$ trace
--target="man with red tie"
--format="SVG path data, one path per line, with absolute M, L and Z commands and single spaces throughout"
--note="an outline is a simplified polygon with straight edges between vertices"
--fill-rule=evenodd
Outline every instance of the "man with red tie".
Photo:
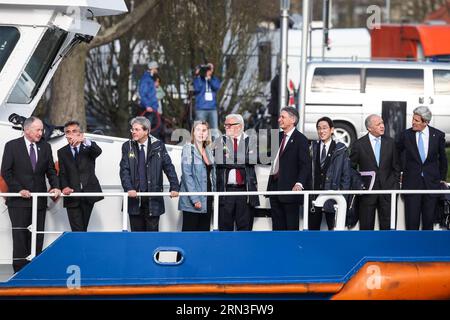
M 297 110 L 293 107 L 284 107 L 281 111 L 278 121 L 281 131 L 279 136 L 280 146 L 273 163 L 271 173 L 268 184 L 268 191 L 299 191 L 309 188 L 311 169 L 311 163 L 308 140 L 305 136 L 296 129 L 299 118 Z M 300 206 L 303 202 L 303 196 L 293 195 L 287 196 L 270 196 L 270 200 L 272 219 L 272 226 L 273 230 L 299 230 L 299 214 Z
M 257 180 L 254 166 L 257 158 L 256 145 L 249 136 L 243 133 L 244 123 L 242 116 L 238 114 L 231 114 L 226 117 L 224 126 L 225 126 L 226 133 L 215 147 L 215 155 L 217 171 L 217 190 L 234 192 L 257 191 Z M 259 205 L 259 200 L 258 196 L 243 196 L 231 196 L 221 197 L 219 203 L 219 229 L 222 231 L 233 231 L 236 224 L 236 229 L 244 231 L 252 230 L 254 210 L 254 207 Z
M 31 254 L 31 234 L 27 228 L 31 225 L 32 219 L 32 207 L 31 192 L 47 192 L 46 176 L 51 188 L 50 193 L 54 193 L 55 197 L 59 197 L 61 192 L 58 188 L 58 179 L 54 165 L 51 148 L 49 144 L 41 139 L 43 134 L 43 124 L 41 120 L 35 117 L 30 117 L 23 122 L 24 136 L 10 141 L 5 146 L 1 168 L 1 174 L 8 186 L 8 192 L 15 193 L 20 193 L 21 197 L 13 197 L 7 198 L 6 202 L 12 226 L 13 252 L 13 268 L 16 273 L 29 262 L 26 258 Z M 47 202 L 47 197 L 38 197 L 37 220 L 37 231 L 44 231 Z M 36 255 L 42 251 L 44 235 L 38 233 L 36 247 Z

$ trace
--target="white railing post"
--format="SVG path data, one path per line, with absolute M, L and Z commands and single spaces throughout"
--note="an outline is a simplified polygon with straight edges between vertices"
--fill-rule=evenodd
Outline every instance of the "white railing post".
M 122 231 L 124 232 L 128 231 L 128 193 L 124 193 L 123 199 L 123 203 L 122 222 Z
M 213 231 L 219 231 L 219 196 L 217 192 L 215 192 L 214 195 L 214 201 L 213 220 Z
M 396 196 L 397 194 L 394 190 L 391 194 L 391 202 L 390 221 L 390 229 L 392 230 L 396 230 L 396 202 L 397 198 Z
M 309 210 L 309 193 L 307 192 L 304 193 L 303 212 L 303 230 L 308 230 L 308 226 Z
M 33 194 L 32 197 L 32 224 L 28 228 L 31 232 L 31 251 L 30 255 L 26 258 L 29 262 L 30 261 L 36 256 L 37 238 L 37 221 L 38 201 L 38 196 Z

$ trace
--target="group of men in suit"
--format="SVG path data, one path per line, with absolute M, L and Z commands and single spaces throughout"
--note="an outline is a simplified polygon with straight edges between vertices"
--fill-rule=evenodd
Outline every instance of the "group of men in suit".
M 379 115 L 369 115 L 364 122 L 369 133 L 353 143 L 350 156 L 353 166 L 361 171 L 370 171 L 375 173 L 375 181 L 372 190 L 393 190 L 401 188 L 408 190 L 433 190 L 440 189 L 441 184 L 445 184 L 448 164 L 445 149 L 445 134 L 429 125 L 432 115 L 429 109 L 423 105 L 413 110 L 412 127 L 402 132 L 397 143 L 391 138 L 384 135 L 384 121 Z M 405 194 L 404 198 L 405 202 L 405 222 L 407 230 L 418 230 L 422 222 L 422 230 L 432 230 L 435 214 L 438 195 L 426 194 Z M 378 211 L 380 230 L 390 230 L 390 218 L 391 194 L 380 195 L 365 195 L 360 197 L 360 204 L 359 217 L 361 230 L 373 230 L 375 221 L 375 211 Z
M 58 150 L 59 168 L 59 178 L 57 174 L 50 145 L 42 139 L 43 131 L 43 124 L 41 120 L 32 116 L 24 121 L 23 125 L 24 133 L 23 137 L 12 140 L 6 143 L 1 166 L 1 173 L 8 187 L 8 192 L 17 192 L 22 197 L 8 197 L 6 201 L 12 226 L 13 248 L 13 268 L 16 273 L 28 263 L 27 258 L 31 252 L 31 235 L 27 229 L 32 220 L 32 207 L 31 192 L 47 192 L 46 176 L 50 185 L 50 191 L 56 200 L 61 194 L 61 188 L 63 194 L 68 195 L 74 192 L 102 192 L 98 179 L 95 175 L 95 160 L 102 152 L 95 142 L 85 138 L 79 123 L 75 121 L 71 121 L 65 124 L 64 128 L 68 144 Z M 86 231 L 94 203 L 103 197 L 87 198 L 66 197 L 64 201 L 72 231 Z M 38 198 L 37 227 L 38 232 L 44 231 L 47 202 L 45 197 Z M 44 236 L 41 232 L 37 234 L 36 255 L 42 251 Z

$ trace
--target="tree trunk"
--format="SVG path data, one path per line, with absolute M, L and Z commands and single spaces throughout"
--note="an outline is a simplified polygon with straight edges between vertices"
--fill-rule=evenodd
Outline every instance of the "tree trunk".
M 82 127 L 86 130 L 86 116 L 84 96 L 85 72 L 85 61 L 87 53 L 87 45 L 81 44 L 74 49 L 70 55 L 63 60 L 56 73 L 53 80 L 52 93 L 49 116 L 50 122 L 55 125 L 63 125 L 66 121 L 73 120 L 79 121 Z

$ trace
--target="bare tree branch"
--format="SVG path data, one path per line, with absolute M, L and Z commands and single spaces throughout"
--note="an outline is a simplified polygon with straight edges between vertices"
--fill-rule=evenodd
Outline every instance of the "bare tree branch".
M 126 17 L 119 22 L 106 29 L 102 33 L 95 37 L 93 41 L 89 44 L 88 48 L 91 49 L 108 43 L 120 37 L 125 34 L 130 30 L 151 10 L 159 3 L 159 0 L 143 0 L 143 2 L 130 13 L 126 15 Z

